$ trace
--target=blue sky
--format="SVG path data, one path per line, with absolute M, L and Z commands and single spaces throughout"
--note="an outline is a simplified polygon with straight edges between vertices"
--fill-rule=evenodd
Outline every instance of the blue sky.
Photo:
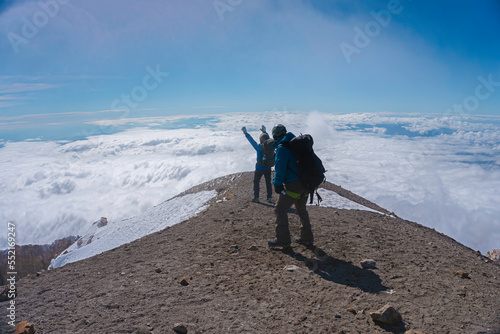
M 0 132 L 50 132 L 53 126 L 68 126 L 87 121 L 125 117 L 277 110 L 315 110 L 334 113 L 375 112 L 493 115 L 500 115 L 500 2 L 492 0 L 475 2 L 455 1 L 402 1 L 244 0 L 152 0 L 145 2 L 126 0 L 38 0 L 0 1 Z

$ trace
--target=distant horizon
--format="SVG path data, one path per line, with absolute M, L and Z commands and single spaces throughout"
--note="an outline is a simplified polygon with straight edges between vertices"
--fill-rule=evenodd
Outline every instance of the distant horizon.
M 242 134 L 241 127 L 246 126 L 250 134 L 257 138 L 261 125 L 271 128 L 276 123 L 283 123 L 293 134 L 310 133 L 315 141 L 315 150 L 322 159 L 327 170 L 327 180 L 348 189 L 405 219 L 431 227 L 482 253 L 500 247 L 500 212 L 498 207 L 500 182 L 500 119 L 496 117 L 441 117 L 371 113 L 343 114 L 284 112 L 261 112 L 195 116 L 181 115 L 157 118 L 103 120 L 92 126 L 100 132 L 85 134 L 76 141 L 37 140 L 0 143 L 0 169 L 4 177 L 0 181 L 0 220 L 17 222 L 19 243 L 48 243 L 58 238 L 81 233 L 89 224 L 104 216 L 111 220 L 133 217 L 193 186 L 227 174 L 254 170 L 255 153 Z M 6 242 L 5 236 L 0 235 L 0 249 Z
M 23 141 L 55 141 L 60 142 L 80 140 L 88 138 L 90 136 L 113 134 L 135 127 L 135 121 L 174 119 L 191 119 L 195 117 L 203 118 L 239 114 L 269 114 L 270 118 L 274 118 L 275 114 L 300 113 L 306 115 L 312 112 L 310 111 L 283 111 L 241 112 L 233 112 L 213 113 L 213 112 L 185 114 L 175 114 L 135 117 L 129 114 L 125 117 L 115 118 L 102 118 L 70 123 L 52 123 L 44 127 L 34 125 L 27 127 L 23 127 L 19 124 L 20 129 L 3 130 L 0 134 L 0 148 L 4 142 L 12 141 L 16 142 Z M 312 111 L 322 114 L 341 115 L 358 115 L 363 114 L 396 117 L 400 116 L 409 117 L 433 117 L 437 119 L 449 118 L 458 120 L 481 119 L 486 119 L 494 122 L 500 119 L 500 115 L 465 115 L 430 113 L 417 113 L 403 112 L 399 113 L 391 112 L 357 112 L 353 113 Z M 129 126 L 112 126 L 112 124 L 129 124 Z M 58 117 L 60 114 L 49 114 L 45 117 L 51 116 Z M 106 126 L 99 126 L 99 124 L 109 124 Z M 38 118 L 37 114 L 32 116 Z

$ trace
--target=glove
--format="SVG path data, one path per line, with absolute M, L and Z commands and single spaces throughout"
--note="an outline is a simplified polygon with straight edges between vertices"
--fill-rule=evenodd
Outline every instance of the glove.
M 263 124 L 260 130 L 265 133 L 266 132 L 266 128 Z
M 244 125 L 241 129 L 245 135 L 246 133 L 247 135 L 247 131 L 245 126 Z
M 282 185 L 277 186 L 275 185 L 274 189 L 277 194 L 281 194 L 282 191 L 284 191 L 284 186 Z

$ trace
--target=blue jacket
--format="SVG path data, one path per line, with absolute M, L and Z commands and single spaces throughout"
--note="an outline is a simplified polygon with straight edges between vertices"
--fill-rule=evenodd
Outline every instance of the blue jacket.
M 275 174 L 273 182 L 274 186 L 279 186 L 290 182 L 299 179 L 299 173 L 297 163 L 294 156 L 292 151 L 288 148 L 283 146 L 278 146 L 284 142 L 288 142 L 296 136 L 292 133 L 288 132 L 280 139 L 276 141 L 273 145 L 276 149 L 275 162 Z
M 263 153 L 262 146 L 255 141 L 251 136 L 251 135 L 247 133 L 245 136 L 252 146 L 253 146 L 257 153 L 257 162 L 263 160 Z M 255 167 L 256 169 L 265 170 L 270 170 L 270 168 L 262 166 L 256 163 Z

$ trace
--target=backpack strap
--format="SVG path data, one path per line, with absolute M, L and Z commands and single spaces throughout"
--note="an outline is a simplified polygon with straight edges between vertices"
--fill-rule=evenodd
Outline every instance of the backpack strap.
M 308 196 L 307 192 L 305 192 L 301 194 L 289 191 L 290 190 L 285 190 L 286 195 L 287 195 L 293 198 L 298 200 L 299 199 L 304 197 L 305 196 L 303 195 Z
M 318 207 L 321 201 L 323 201 L 322 197 L 319 194 L 317 190 L 316 188 L 316 190 L 317 202 Z M 314 203 L 313 202 L 314 193 L 310 194 L 312 195 L 310 199 L 310 204 Z

